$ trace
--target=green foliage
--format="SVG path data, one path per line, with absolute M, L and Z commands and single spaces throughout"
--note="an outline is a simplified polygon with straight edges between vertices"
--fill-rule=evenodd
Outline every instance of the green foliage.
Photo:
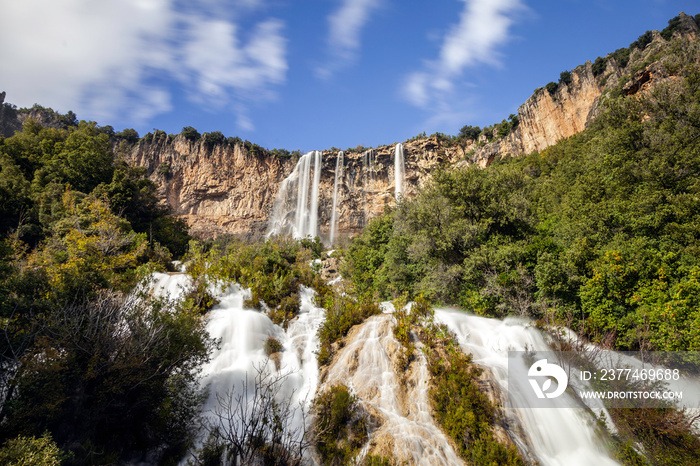
M 189 238 L 184 224 L 169 216 L 167 209 L 159 206 L 155 185 L 148 179 L 145 169 L 130 167 L 123 162 L 116 162 L 109 136 L 91 123 L 81 122 L 64 130 L 42 127 L 29 118 L 25 123 L 23 131 L 0 141 L 0 226 L 0 235 L 16 229 L 20 238 L 33 247 L 52 233 L 55 223 L 68 213 L 62 201 L 64 193 L 69 191 L 79 198 L 89 194 L 101 199 L 105 196 L 111 210 L 127 218 L 137 233 L 148 233 L 150 247 L 154 255 L 159 248 L 154 242 L 159 242 L 175 254 L 181 254 Z M 124 130 L 126 140 L 139 136 L 132 130 Z
M 599 57 L 597 57 L 592 66 L 592 69 L 594 76 L 598 76 L 604 72 L 606 68 L 607 64 L 607 58 Z
M 365 296 L 358 299 L 349 296 L 332 293 L 327 293 L 322 303 L 326 311 L 326 318 L 318 332 L 320 343 L 320 347 L 318 355 L 318 361 L 320 365 L 328 364 L 332 360 L 333 354 L 333 343 L 344 337 L 354 325 L 360 324 L 369 317 L 381 313 L 379 307 L 374 303 L 372 299 Z
M 427 311 L 430 307 L 426 301 L 420 300 L 414 307 L 418 306 L 417 312 L 426 316 L 423 328 L 419 333 L 425 346 L 425 352 L 431 377 L 430 397 L 435 419 L 445 433 L 453 439 L 457 447 L 458 454 L 470 464 L 481 465 L 525 465 L 514 445 L 506 446 L 495 439 L 492 428 L 500 415 L 497 408 L 479 388 L 478 378 L 483 370 L 471 362 L 471 357 L 463 353 L 445 326 L 434 324 L 431 312 Z
M 609 411 L 618 429 L 617 439 L 620 446 L 617 450 L 618 457 L 629 465 L 646 464 L 630 446 L 632 442 L 642 446 L 646 457 L 653 465 L 683 465 L 698 464 L 700 460 L 700 441 L 691 426 L 690 413 L 668 408 L 649 408 L 645 409 L 625 408 L 611 408 Z
M 222 132 L 218 131 L 214 131 L 209 133 L 204 133 L 203 137 L 204 143 L 210 149 L 218 145 L 223 145 L 226 141 L 226 139 Z
M 567 86 L 569 86 L 572 82 L 572 75 L 570 71 L 564 71 L 560 73 L 559 85 L 563 84 Z
M 682 39 L 676 39 L 663 62 L 672 64 L 680 79 L 656 87 L 651 93 L 636 97 L 608 96 L 600 115 L 587 130 L 538 154 L 492 165 L 486 170 L 471 168 L 434 173 L 432 182 L 415 197 L 374 221 L 349 246 L 341 273 L 352 281 L 356 291 L 375 294 L 383 299 L 407 293 L 409 300 L 421 294 L 434 301 L 460 304 L 466 309 L 487 316 L 526 315 L 576 328 L 595 341 L 612 341 L 618 348 L 684 351 L 697 350 L 700 294 L 697 286 L 700 267 L 700 210 L 696 201 L 700 188 L 700 151 L 696 142 L 700 136 L 700 74 L 694 64 L 698 49 Z
M 263 302 L 269 310 L 268 315 L 275 323 L 285 326 L 298 314 L 300 304 L 299 287 L 304 286 L 316 289 L 320 296 L 327 288 L 318 274 L 313 271 L 310 264 L 313 257 L 319 254 L 318 247 L 322 247 L 318 241 L 304 240 L 299 241 L 280 237 L 276 237 L 261 243 L 246 244 L 234 241 L 223 246 L 223 250 L 216 244 L 205 244 L 192 241 L 184 260 L 190 262 L 188 272 L 205 287 L 210 284 L 235 282 L 250 289 L 252 295 L 245 305 L 261 309 Z
M 273 354 L 279 352 L 283 350 L 283 346 L 278 340 L 273 337 L 268 337 L 265 343 L 264 348 L 265 353 L 268 357 Z
M 17 435 L 37 435 L 48 429 L 59 444 L 67 446 L 73 453 L 75 464 L 104 464 L 161 445 L 171 447 L 191 441 L 191 426 L 201 401 L 196 379 L 200 365 L 207 361 L 212 344 L 199 315 L 173 307 L 168 303 L 107 292 L 99 292 L 91 299 L 61 306 L 35 317 L 35 336 L 19 360 L 18 372 L 9 385 L 8 397 L 2 413 L 5 420 L 0 431 L 0 437 L 11 438 Z
M 345 385 L 337 385 L 318 395 L 314 401 L 313 409 L 315 416 L 314 430 L 316 446 L 324 464 L 331 465 L 342 465 L 351 464 L 352 459 L 366 441 L 368 434 L 367 417 L 358 402 L 357 397 L 351 394 Z
M 187 127 L 183 127 L 180 133 L 183 137 L 189 141 L 194 142 L 198 141 L 201 137 L 200 133 L 194 128 L 190 126 L 185 126 Z
M 558 88 L 558 84 L 554 82 L 549 82 L 545 87 L 545 88 L 550 94 L 554 94 Z
M 461 138 L 469 140 L 477 140 L 477 139 L 481 132 L 481 127 L 477 126 L 466 125 L 459 130 L 458 138 Z
M 41 438 L 20 436 L 6 441 L 0 450 L 0 463 L 7 466 L 59 466 L 64 458 L 64 456 L 61 451 L 48 433 L 45 433 Z
M 172 174 L 171 172 L 171 168 L 170 163 L 166 162 L 162 162 L 158 167 L 157 170 L 158 174 L 165 178 L 170 178 Z
M 611 58 L 612 58 L 616 61 L 617 65 L 623 68 L 626 67 L 629 61 L 631 51 L 630 48 L 621 48 L 610 54 Z
M 637 49 L 642 50 L 653 41 L 653 35 L 651 31 L 647 31 L 640 36 L 637 40 L 630 45 L 630 49 Z

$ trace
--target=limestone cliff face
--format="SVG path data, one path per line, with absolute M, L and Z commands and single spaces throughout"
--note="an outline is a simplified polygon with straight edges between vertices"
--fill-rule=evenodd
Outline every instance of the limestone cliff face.
M 543 88 L 538 89 L 518 110 L 519 125 L 505 137 L 493 142 L 480 141 L 475 146 L 469 162 L 484 167 L 496 158 L 520 156 L 543 150 L 561 140 L 583 131 L 597 114 L 601 98 L 605 92 L 618 86 L 623 78 L 627 80 L 621 90 L 630 96 L 673 76 L 658 60 L 659 51 L 669 43 L 656 31 L 652 31 L 652 42 L 641 50 L 637 49 L 633 50 L 625 66 L 620 66 L 612 54 L 607 57 L 605 69 L 594 74 L 593 64 L 589 61 L 571 71 L 571 83 L 560 83 L 553 92 Z M 695 40 L 698 33 L 698 26 L 692 18 L 682 13 L 679 16 L 681 25 L 675 35 L 689 40 Z
M 293 168 L 293 161 L 276 157 L 250 155 L 241 145 L 221 144 L 210 146 L 201 141 L 193 142 L 182 136 L 159 138 L 155 136 L 149 140 L 142 140 L 124 159 L 135 165 L 146 167 L 151 178 L 158 184 L 160 193 L 173 211 L 187 221 L 193 234 L 209 239 L 224 234 L 232 234 L 244 237 L 255 237 L 264 233 L 268 216 L 278 185 Z
M 192 234 L 206 238 L 229 234 L 245 238 L 257 238 L 266 234 L 271 211 L 282 181 L 292 172 L 298 159 L 267 155 L 252 155 L 241 145 L 220 144 L 209 146 L 202 140 L 193 142 L 180 135 L 173 138 L 156 136 L 142 141 L 123 157 L 131 164 L 145 167 L 151 179 L 158 184 L 160 193 L 171 208 L 188 222 Z M 344 174 L 338 186 L 337 216 L 339 238 L 360 231 L 370 219 L 382 213 L 386 205 L 394 205 L 394 144 L 373 149 L 371 160 L 368 152 L 345 152 Z M 411 196 L 437 166 L 452 164 L 465 157 L 464 149 L 457 147 L 442 147 L 434 137 L 404 144 L 406 164 L 405 194 Z M 337 156 L 335 152 L 323 151 L 319 191 L 319 223 L 321 236 L 325 239 L 329 237 Z
M 395 205 L 395 197 L 394 156 L 396 144 L 374 148 L 371 155 L 367 151 L 359 152 L 345 152 L 344 175 L 338 189 L 337 213 L 339 237 L 356 234 L 373 218 L 381 214 L 387 206 Z M 466 155 L 464 148 L 457 146 L 444 146 L 435 138 L 428 138 L 403 143 L 405 164 L 404 195 L 408 197 L 414 196 L 419 187 L 425 184 L 435 169 L 441 166 L 446 167 L 464 159 Z M 321 237 L 329 237 L 336 163 L 338 154 L 324 151 L 322 176 L 320 185 L 319 220 Z
M 146 167 L 152 179 L 157 183 L 164 198 L 174 211 L 186 219 L 195 235 L 207 238 L 228 234 L 248 238 L 266 235 L 270 215 L 282 181 L 293 171 L 298 159 L 267 154 L 253 155 L 240 144 L 206 145 L 205 138 L 192 142 L 181 135 L 172 138 L 162 134 L 140 142 L 124 157 L 133 164 Z M 669 43 L 654 31 L 652 41 L 641 50 L 635 49 L 624 67 L 619 65 L 614 56 L 607 56 L 604 69 L 596 68 L 589 62 L 571 71 L 570 79 L 551 89 L 538 89 L 519 109 L 517 126 L 506 136 L 489 142 L 482 134 L 481 140 L 456 143 L 431 137 L 404 143 L 405 172 L 404 195 L 411 198 L 438 167 L 477 165 L 484 167 L 497 158 L 523 155 L 542 150 L 585 129 L 598 112 L 601 100 L 607 91 L 616 87 L 628 95 L 633 95 L 673 76 L 659 59 L 661 49 Z M 373 218 L 382 213 L 387 205 L 395 205 L 394 162 L 395 144 L 374 148 L 370 152 L 352 150 L 345 153 L 344 174 L 338 186 L 337 217 L 339 238 L 357 233 Z M 327 240 L 330 234 L 337 152 L 323 151 L 319 190 L 319 236 Z M 691 18 L 681 14 L 683 38 L 694 41 L 699 29 Z

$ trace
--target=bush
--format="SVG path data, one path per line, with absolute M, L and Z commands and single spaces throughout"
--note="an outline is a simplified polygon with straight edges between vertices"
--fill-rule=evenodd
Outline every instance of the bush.
M 461 128 L 457 137 L 469 140 L 477 140 L 481 132 L 481 127 L 477 126 L 466 125 Z
M 61 451 L 48 433 L 45 433 L 41 438 L 19 436 L 13 439 L 8 440 L 0 449 L 0 464 L 8 466 L 59 466 L 65 457 Z
M 569 86 L 572 82 L 572 73 L 569 71 L 564 71 L 560 73 L 560 75 L 559 84 L 563 84 L 567 86 Z
M 186 139 L 190 141 L 195 142 L 200 139 L 201 136 L 199 132 L 194 128 L 190 126 L 185 126 L 182 130 L 180 134 Z
M 215 132 L 205 133 L 203 137 L 205 145 L 210 149 L 218 145 L 223 145 L 226 141 L 225 135 L 219 131 L 213 131 Z
M 343 465 L 350 464 L 353 457 L 358 453 L 368 436 L 368 425 L 365 414 L 357 400 L 357 396 L 351 395 L 346 385 L 337 385 L 318 395 L 314 401 L 313 410 L 315 417 L 314 429 L 316 446 L 324 465 Z
M 268 337 L 264 345 L 264 349 L 265 353 L 268 357 L 275 353 L 282 352 L 283 348 L 282 344 L 278 340 L 273 337 Z
M 597 57 L 595 61 L 592 66 L 592 69 L 594 76 L 598 76 L 604 72 L 606 68 L 607 64 L 607 59 L 602 57 Z

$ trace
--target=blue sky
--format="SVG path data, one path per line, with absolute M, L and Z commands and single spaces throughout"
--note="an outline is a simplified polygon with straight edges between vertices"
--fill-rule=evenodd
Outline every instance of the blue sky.
M 62 112 L 73 110 L 80 117 L 121 130 L 132 126 L 142 135 L 156 128 L 177 134 L 185 126 L 237 136 L 266 147 L 304 150 L 374 146 L 405 140 L 424 131 L 455 134 L 466 124 L 485 126 L 507 118 L 539 87 L 558 79 L 559 73 L 627 45 L 648 29 L 664 29 L 668 20 L 682 11 L 693 16 L 700 12 L 697 0 L 440 0 L 435 2 L 403 0 L 0 0 L 0 90 L 7 91 L 7 101 L 22 107 L 38 103 Z

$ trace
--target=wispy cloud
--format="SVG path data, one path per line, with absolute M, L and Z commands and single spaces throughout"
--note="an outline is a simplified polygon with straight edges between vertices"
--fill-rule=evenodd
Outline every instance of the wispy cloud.
M 217 106 L 226 105 L 233 96 L 245 100 L 254 97 L 258 100 L 272 85 L 284 82 L 287 68 L 285 56 L 286 41 L 282 35 L 283 25 L 280 20 L 270 19 L 259 23 L 253 28 L 250 39 L 244 44 L 240 43 L 237 25 L 223 20 L 203 18 L 194 18 L 189 20 L 187 27 L 187 38 L 182 48 L 182 56 L 184 67 L 181 71 L 188 75 L 183 79 L 192 84 L 190 90 L 195 98 Z
M 453 91 L 456 80 L 461 77 L 465 69 L 478 63 L 499 64 L 498 48 L 509 39 L 509 30 L 514 21 L 514 15 L 525 7 L 520 0 L 462 0 L 465 4 L 458 23 L 452 26 L 444 37 L 439 55 L 436 59 L 426 62 L 423 69 L 410 74 L 403 87 L 403 93 L 407 100 L 416 106 L 423 107 L 439 105 L 444 106 Z
M 8 2 L 3 8 L 3 26 L 0 30 L 0 65 L 1 87 L 8 92 L 8 100 L 21 106 L 31 106 L 34 102 L 51 106 L 61 111 L 74 110 L 81 116 L 106 121 L 117 118 L 139 123 L 172 108 L 171 90 L 162 82 L 179 82 L 193 100 L 209 104 L 228 105 L 241 121 L 247 121 L 246 106 L 253 98 L 272 94 L 275 87 L 285 82 L 287 66 L 283 22 L 273 18 L 263 19 L 243 31 L 241 16 L 259 7 L 263 0 L 240 0 L 228 3 L 225 16 L 221 3 L 205 0 L 187 3 L 185 12 L 175 0 L 68 0 L 60 2 L 53 0 L 24 0 L 20 2 Z
M 329 50 L 329 58 L 327 63 L 317 69 L 318 76 L 326 78 L 330 76 L 344 66 L 356 59 L 360 45 L 360 33 L 365 24 L 369 21 L 372 11 L 382 6 L 382 0 L 342 0 L 342 5 L 328 17 L 328 24 L 329 30 L 327 42 Z

